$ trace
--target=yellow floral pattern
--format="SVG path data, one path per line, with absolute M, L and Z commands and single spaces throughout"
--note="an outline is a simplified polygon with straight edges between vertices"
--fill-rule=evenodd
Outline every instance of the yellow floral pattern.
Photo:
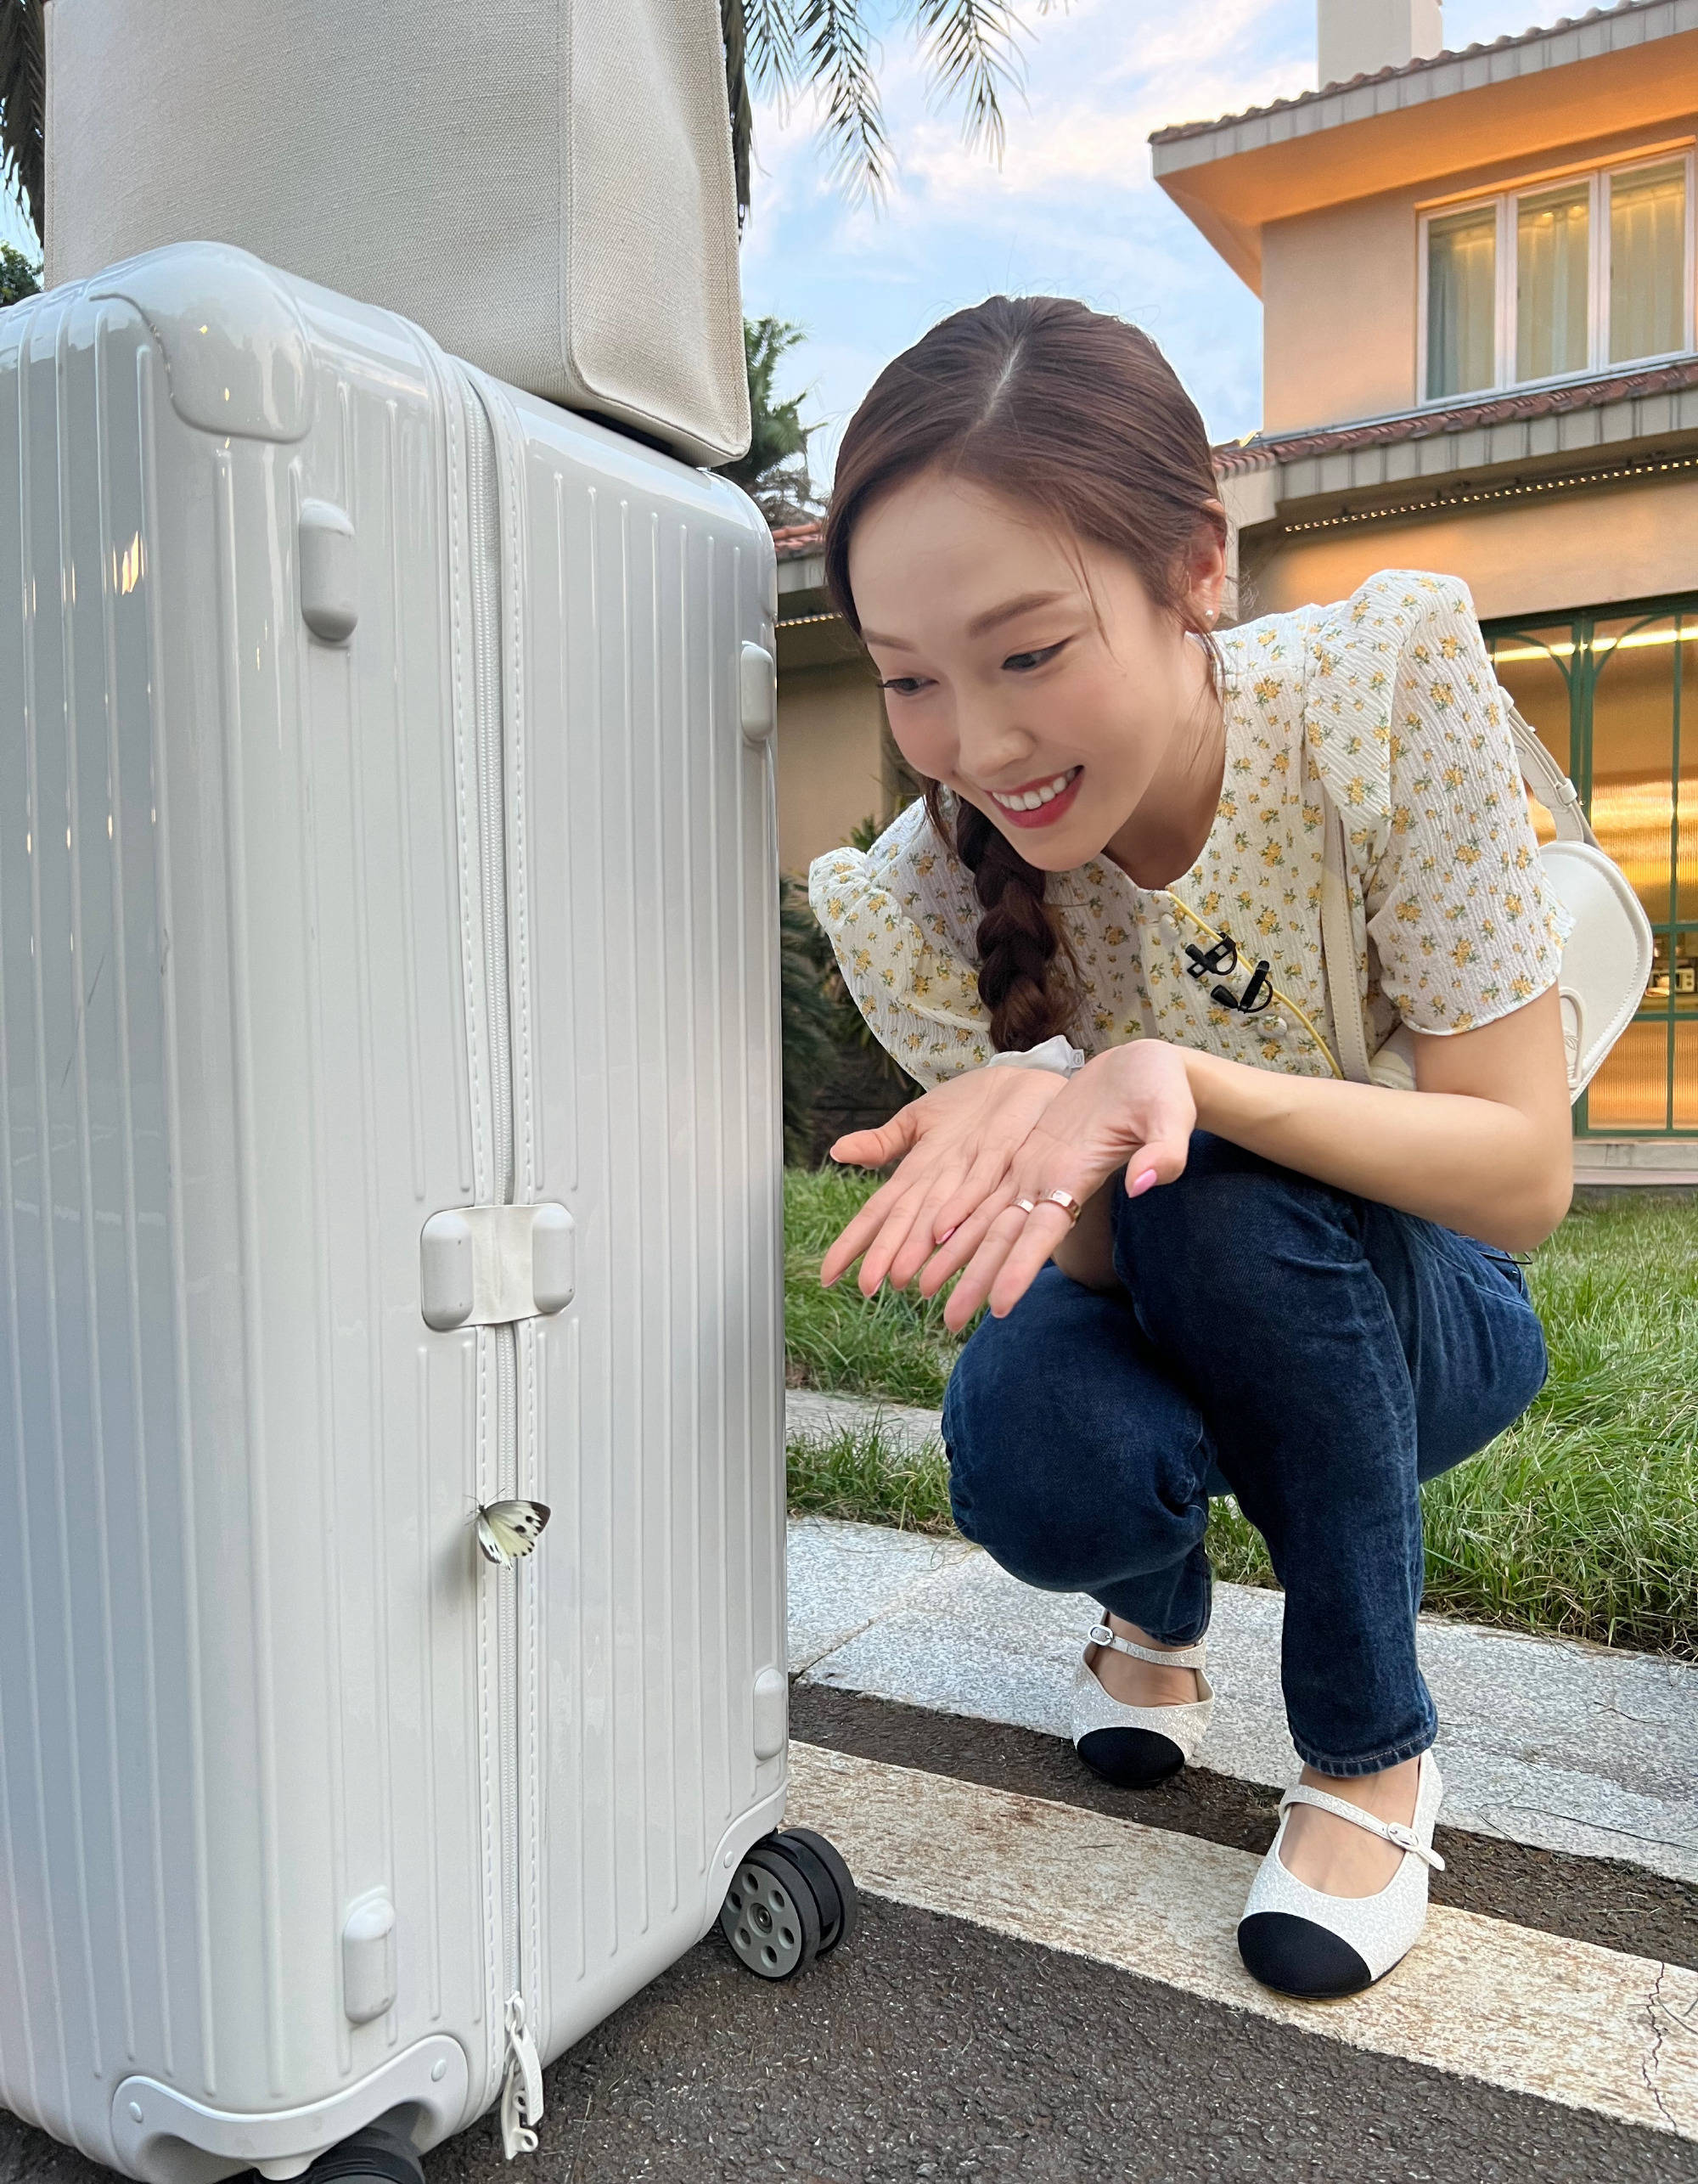
M 1505 708 L 1464 583 L 1425 572 L 1386 571 L 1339 605 L 1270 617 L 1222 634 L 1227 766 L 1216 820 L 1196 866 L 1167 890 L 1141 890 L 1107 857 L 1051 879 L 1049 895 L 1078 964 L 1082 1007 L 1072 1036 L 1089 1053 L 1146 1034 L 1294 1074 L 1331 1076 L 1333 1038 L 1319 920 L 1327 790 L 1344 815 L 1351 861 L 1358 982 L 1369 1015 L 1371 1051 L 1403 1023 L 1425 1033 L 1463 1033 L 1515 1010 L 1555 982 L 1569 920 L 1543 878 Z M 987 1013 L 976 991 L 978 904 L 971 877 L 915 802 L 863 853 L 846 847 L 815 860 L 809 896 L 857 1004 L 878 1039 L 909 1073 L 929 1086 L 992 1058 Z M 1279 996 L 1254 1016 L 1220 1006 L 1191 971 L 1185 945 L 1210 943 L 1199 921 L 1234 940 L 1241 960 L 1225 982 L 1237 993 L 1264 959 Z

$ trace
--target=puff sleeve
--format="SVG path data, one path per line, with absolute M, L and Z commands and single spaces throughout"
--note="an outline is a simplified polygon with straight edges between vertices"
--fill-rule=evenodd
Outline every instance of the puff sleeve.
M 1401 587 L 1386 745 L 1388 779 L 1382 849 L 1364 887 L 1369 932 L 1380 962 L 1381 989 L 1405 1023 L 1423 1034 L 1454 1034 L 1479 1027 L 1521 1007 L 1555 982 L 1571 920 L 1543 875 L 1504 694 L 1499 690 L 1466 586 L 1456 579 L 1393 573 L 1376 584 Z
M 902 814 L 866 853 L 846 847 L 814 860 L 809 873 L 810 906 L 829 937 L 849 993 L 879 1042 L 908 1073 L 929 1089 L 992 1058 L 988 1014 L 978 995 L 976 972 L 957 950 L 951 908 L 928 883 L 938 860 L 927 847 L 930 831 L 922 806 L 915 805 Z

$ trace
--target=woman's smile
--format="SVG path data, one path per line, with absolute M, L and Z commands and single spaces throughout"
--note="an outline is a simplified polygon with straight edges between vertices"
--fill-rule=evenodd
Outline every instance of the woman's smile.
M 1023 828 L 1044 827 L 1057 821 L 1074 803 L 1084 768 L 1077 765 L 1054 775 L 1011 790 L 985 791 L 1010 822 Z

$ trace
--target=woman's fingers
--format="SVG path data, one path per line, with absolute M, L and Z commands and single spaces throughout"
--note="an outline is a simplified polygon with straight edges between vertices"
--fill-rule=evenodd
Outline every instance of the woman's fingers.
M 1035 1218 L 1011 1202 L 995 1215 L 944 1309 L 945 1326 L 953 1333 L 959 1334 L 983 1303 L 1005 1262 L 1016 1246 L 1027 1223 Z
M 956 1225 L 940 1232 L 937 1247 L 921 1271 L 918 1285 L 920 1295 L 928 1299 L 936 1295 L 952 1277 L 971 1262 L 996 1218 L 1014 1202 L 1014 1185 L 1006 1182 Z
M 1020 1150 L 1017 1145 L 992 1146 L 981 1144 L 959 1188 L 942 1202 L 938 1210 L 939 1241 L 975 1219 L 992 1199 L 998 1199 L 998 1207 L 1007 1202 L 1004 1188 L 1013 1161 Z
M 1003 1317 L 1012 1311 L 1074 1224 L 1065 1208 L 1043 1202 L 1027 1219 L 987 1288 L 987 1301 L 993 1316 Z
M 897 1288 L 904 1285 L 892 1275 L 892 1266 L 911 1241 L 919 1247 L 918 1265 L 932 1247 L 932 1225 L 929 1210 L 933 1195 L 930 1178 L 916 1177 L 908 1195 L 889 1211 L 874 1241 L 867 1246 L 858 1281 L 863 1294 L 871 1297 L 888 1276 Z M 953 1181 L 953 1164 L 948 1174 Z
M 934 1252 L 946 1246 L 953 1250 L 956 1241 L 971 1230 L 976 1242 L 996 1213 L 1009 1201 L 1006 1182 L 1012 1148 L 1006 1151 L 980 1150 L 963 1178 L 959 1160 L 953 1176 L 939 1179 L 938 1186 L 929 1194 L 925 1219 L 916 1221 L 903 1247 L 890 1266 L 889 1278 L 894 1286 L 905 1288 L 925 1267 L 929 1277 Z M 930 1297 L 947 1275 L 939 1275 L 921 1292 Z M 970 1258 L 970 1248 L 953 1261 L 951 1271 Z
M 831 1286 L 874 1239 L 891 1212 L 914 1189 L 914 1178 L 903 1167 L 880 1185 L 833 1241 L 821 1264 L 822 1286 Z
M 954 1224 L 947 1224 L 940 1219 L 939 1198 L 936 1193 L 929 1193 L 924 1204 L 918 1209 L 900 1247 L 890 1258 L 886 1268 L 886 1277 L 894 1289 L 905 1289 L 931 1258 L 940 1241 L 951 1233 Z
M 1125 1167 L 1125 1182 L 1128 1196 L 1142 1195 L 1142 1190 L 1176 1180 L 1184 1171 L 1189 1157 L 1190 1133 L 1189 1129 L 1167 1135 L 1152 1136 L 1134 1151 Z M 1147 1184 L 1142 1181 L 1146 1175 L 1151 1179 Z
M 833 1143 L 829 1156 L 838 1163 L 874 1168 L 882 1168 L 908 1153 L 916 1140 L 914 1110 L 920 1102 L 913 1101 L 880 1128 L 847 1134 Z

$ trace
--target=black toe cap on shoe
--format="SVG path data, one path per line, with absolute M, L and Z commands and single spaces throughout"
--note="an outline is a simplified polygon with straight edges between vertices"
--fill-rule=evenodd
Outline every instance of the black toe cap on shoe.
M 1256 1979 L 1274 1990 L 1302 1999 L 1333 1999 L 1359 1992 L 1374 1983 L 1368 1966 L 1348 1943 L 1324 1927 L 1292 1914 L 1268 1911 L 1245 1917 L 1237 1929 L 1238 1945 L 1244 1964 Z
M 1184 1755 L 1177 1743 L 1157 1733 L 1133 1726 L 1094 1730 L 1079 1739 L 1076 1748 L 1082 1759 L 1104 1779 L 1120 1787 L 1141 1788 L 1153 1786 L 1178 1772 L 1184 1765 Z

